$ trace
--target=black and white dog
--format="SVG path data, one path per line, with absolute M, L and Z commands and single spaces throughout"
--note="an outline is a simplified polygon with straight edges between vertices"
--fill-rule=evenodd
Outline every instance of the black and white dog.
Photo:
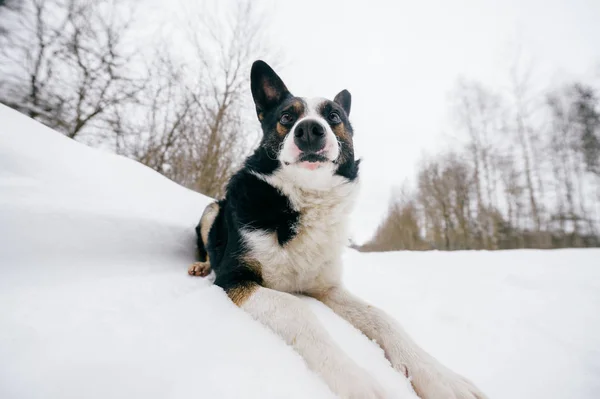
M 358 189 L 359 165 L 353 153 L 353 130 L 348 118 L 351 106 L 351 94 L 344 89 L 331 101 L 321 98 L 308 99 L 293 96 L 276 73 L 263 61 L 255 61 L 251 73 L 251 87 L 258 117 L 264 134 L 260 145 L 229 182 L 225 198 L 208 206 L 197 228 L 200 261 L 189 268 L 190 275 L 207 275 L 211 267 L 216 275 L 215 284 L 223 288 L 234 303 L 279 335 L 303 357 L 311 369 L 322 377 L 333 392 L 343 398 L 386 398 L 386 394 L 374 379 L 339 348 L 309 309 L 293 293 L 300 293 L 317 298 L 381 346 L 395 370 L 411 377 L 414 389 L 421 398 L 484 398 L 483 394 L 470 382 L 446 368 L 414 343 L 392 318 L 346 291 L 341 282 L 341 254 L 347 243 L 348 218 Z

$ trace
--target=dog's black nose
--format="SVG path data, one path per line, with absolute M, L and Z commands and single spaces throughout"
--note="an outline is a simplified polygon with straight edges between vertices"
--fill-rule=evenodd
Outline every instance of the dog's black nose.
M 296 126 L 294 134 L 295 136 L 294 140 L 299 149 L 304 152 L 316 152 L 324 148 L 326 140 L 325 127 L 317 121 L 308 119 L 308 120 L 303 121 Z

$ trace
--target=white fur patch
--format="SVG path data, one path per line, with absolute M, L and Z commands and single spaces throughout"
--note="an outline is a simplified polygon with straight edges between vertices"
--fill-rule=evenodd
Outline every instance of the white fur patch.
M 255 175 L 277 188 L 288 197 L 293 208 L 301 214 L 296 230 L 296 236 L 283 246 L 279 244 L 276 233 L 259 230 L 242 230 L 243 237 L 250 250 L 248 255 L 261 263 L 261 271 L 265 286 L 287 292 L 303 292 L 316 291 L 338 283 L 341 273 L 341 252 L 348 242 L 348 216 L 352 209 L 358 189 L 358 181 L 350 182 L 345 178 L 334 175 L 331 170 L 322 170 L 310 171 L 293 168 L 282 168 L 272 175 L 267 176 L 258 174 Z M 310 182 L 313 187 L 306 188 L 305 184 Z
M 317 296 L 321 301 L 361 331 L 368 337 L 377 342 L 384 351 L 393 368 L 411 379 L 414 388 L 421 397 L 430 398 L 451 398 L 484 399 L 485 395 L 468 380 L 445 367 L 416 344 L 398 323 L 384 312 L 368 304 L 341 288 L 333 288 L 325 294 Z
M 240 307 L 255 319 L 272 330 L 297 351 L 305 360 L 309 368 L 320 376 L 335 394 L 342 398 L 381 399 L 387 397 L 377 382 L 342 351 L 306 305 L 298 298 L 292 295 L 263 287 L 259 287 Z

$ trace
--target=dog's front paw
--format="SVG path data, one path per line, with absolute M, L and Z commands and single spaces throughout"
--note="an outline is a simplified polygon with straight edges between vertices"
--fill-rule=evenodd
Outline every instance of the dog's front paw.
M 413 370 L 406 369 L 414 389 L 419 397 L 425 399 L 485 399 L 486 397 L 475 385 L 465 378 L 459 375 L 439 364 L 424 365 Z
M 188 270 L 188 274 L 194 276 L 198 276 L 205 277 L 209 275 L 211 270 L 210 263 L 208 262 L 196 262 L 189 266 Z

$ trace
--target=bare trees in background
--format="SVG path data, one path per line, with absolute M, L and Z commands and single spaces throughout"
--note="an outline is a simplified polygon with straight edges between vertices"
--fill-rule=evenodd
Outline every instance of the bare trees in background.
M 247 117 L 254 117 L 253 107 L 247 98 L 251 64 L 260 54 L 264 54 L 267 50 L 264 45 L 267 41 L 259 25 L 261 19 L 249 3 L 240 2 L 225 22 L 227 27 L 225 35 L 215 21 L 207 20 L 205 15 L 199 14 L 195 18 L 202 23 L 190 23 L 188 31 L 194 55 L 203 73 L 199 74 L 197 86 L 203 88 L 203 92 L 194 94 L 194 99 L 198 109 L 197 115 L 201 118 L 201 124 L 188 139 L 186 145 L 187 155 L 178 161 L 182 163 L 188 162 L 184 169 L 190 172 L 185 177 L 184 184 L 196 188 L 200 191 L 218 196 L 224 193 L 225 185 L 241 161 L 251 138 L 257 139 L 258 135 L 251 135 L 247 126 L 255 126 L 246 122 Z
M 506 134 L 506 117 L 501 98 L 477 82 L 469 82 L 460 80 L 455 96 L 454 113 L 457 118 L 458 125 L 468 139 L 465 149 L 469 155 L 470 164 L 462 165 L 465 184 L 472 180 L 472 188 L 478 217 L 473 221 L 477 236 L 484 247 L 494 249 L 498 247 L 498 237 L 494 220 L 494 211 L 498 206 L 497 189 L 499 158 L 497 149 L 505 145 L 501 140 L 502 133 Z M 472 169 L 473 177 L 469 173 L 470 165 Z
M 581 138 L 580 146 L 583 154 L 585 166 L 588 172 L 592 173 L 600 178 L 600 135 L 597 133 L 600 126 L 600 93 L 595 92 L 592 87 L 580 84 L 577 84 L 570 88 L 571 92 L 573 109 L 571 110 L 575 115 L 575 123 Z
M 248 89 L 249 69 L 253 59 L 264 57 L 268 44 L 263 19 L 249 1 L 235 1 L 223 8 L 223 2 L 203 3 L 197 8 L 188 10 L 168 39 L 149 41 L 143 38 L 144 24 L 139 23 L 138 0 L 0 0 L 0 101 L 74 139 L 110 149 L 137 160 L 182 185 L 214 197 L 222 196 L 226 183 L 259 133 L 248 130 L 254 115 Z M 536 93 L 529 85 L 531 70 L 511 69 L 510 89 L 500 94 L 477 82 L 462 80 L 457 85 L 452 106 L 457 135 L 465 139 L 460 147 L 426 160 L 420 165 L 412 191 L 406 186 L 390 205 L 388 217 L 364 250 L 420 249 L 492 249 L 534 247 L 540 248 L 599 245 L 600 199 L 600 90 L 584 83 L 575 83 Z
M 526 81 L 514 77 L 512 89 L 508 95 L 502 96 L 476 82 L 460 81 L 454 94 L 453 113 L 457 118 L 457 126 L 466 140 L 459 148 L 425 160 L 419 167 L 415 188 L 411 191 L 404 188 L 401 195 L 393 199 L 387 216 L 372 239 L 358 249 L 369 251 L 441 249 L 446 250 L 473 249 L 544 248 L 600 246 L 600 177 L 597 170 L 600 160 L 600 91 L 588 85 L 577 83 L 565 85 L 535 96 L 528 91 Z
M 223 15 L 212 9 L 210 13 L 205 9 L 188 10 L 187 21 L 188 25 L 183 32 L 183 45 L 187 50 L 184 58 L 173 55 L 167 43 L 159 48 L 149 69 L 150 82 L 142 92 L 139 104 L 130 112 L 142 114 L 136 125 L 125 128 L 121 119 L 128 115 L 119 115 L 114 130 L 120 133 L 116 151 L 132 157 L 160 172 L 178 183 L 213 197 L 219 197 L 223 194 L 227 181 L 242 161 L 251 141 L 260 137 L 248 128 L 253 123 L 246 123 L 246 118 L 255 116 L 248 100 L 249 72 L 252 61 L 266 53 L 264 32 L 258 24 L 260 19 L 256 11 L 249 2 L 236 2 L 233 11 Z
M 264 53 L 264 28 L 257 23 L 261 20 L 250 2 L 236 2 L 234 11 L 208 12 L 204 9 L 188 10 L 176 37 L 154 43 L 150 52 L 139 43 L 140 27 L 135 19 L 137 3 L 133 1 L 103 0 L 27 0 L 19 3 L 19 7 L 8 0 L 1 6 L 0 98 L 1 102 L 75 139 L 99 146 L 108 147 L 121 154 L 134 158 L 179 183 L 210 196 L 220 196 L 229 177 L 237 167 L 252 139 L 259 137 L 242 122 L 250 113 L 246 101 L 250 66 L 253 60 Z
M 572 245 L 577 245 L 582 236 L 595 231 L 595 215 L 587 210 L 599 199 L 594 197 L 594 186 L 589 184 L 590 181 L 598 183 L 599 179 L 595 167 L 599 161 L 598 142 L 600 138 L 600 122 L 597 96 L 593 89 L 580 84 L 574 84 L 560 89 L 548 94 L 546 99 L 550 112 L 551 121 L 549 150 L 552 158 L 552 170 L 554 179 L 556 211 L 553 216 L 552 223 L 557 224 L 559 229 L 572 232 L 571 236 L 565 236 L 564 240 Z
M 385 223 L 380 226 L 372 240 L 361 246 L 352 243 L 352 247 L 365 251 L 419 250 L 424 250 L 429 248 L 421 234 L 421 218 L 417 206 L 417 201 L 412 195 L 406 184 L 390 204 L 388 211 L 388 216 Z
M 130 67 L 133 53 L 127 50 L 124 41 L 130 23 L 132 9 L 121 5 L 117 1 L 45 0 L 30 0 L 22 3 L 20 8 L 13 12 L 13 27 L 3 42 L 2 89 L 1 102 L 75 139 L 83 133 L 102 129 L 104 121 L 110 113 L 127 101 L 131 101 L 141 86 Z

